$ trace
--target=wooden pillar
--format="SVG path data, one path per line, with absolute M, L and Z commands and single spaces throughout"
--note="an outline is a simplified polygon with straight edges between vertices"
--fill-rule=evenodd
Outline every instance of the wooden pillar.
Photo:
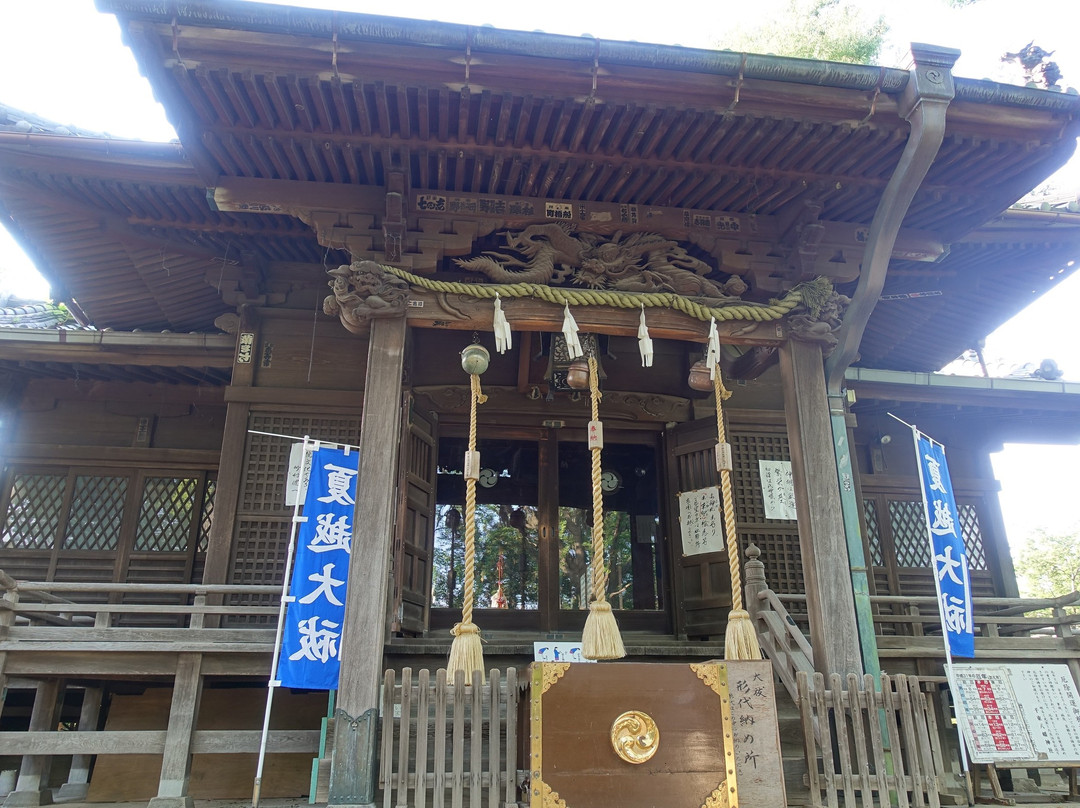
M 340 639 L 341 671 L 336 700 L 334 741 L 328 803 L 333 806 L 372 805 L 375 797 L 379 688 L 383 672 L 384 624 L 390 580 L 396 481 L 394 477 L 400 433 L 401 401 L 406 322 L 402 317 L 374 320 L 371 325 L 360 440 L 360 453 L 350 569 L 344 622 Z
M 24 755 L 22 761 L 15 790 L 8 794 L 3 804 L 4 808 L 16 808 L 22 806 L 32 806 L 47 805 L 53 802 L 48 785 L 52 757 L 48 755 Z M 39 682 L 36 692 L 29 727 L 30 732 L 55 732 L 59 714 L 59 696 L 62 690 L 60 679 L 51 679 Z
M 148 808 L 193 808 L 194 802 L 188 794 L 191 764 L 191 746 L 201 699 L 202 681 L 202 653 L 181 653 L 178 658 L 157 796 L 149 801 Z
M 9 629 L 13 625 L 15 614 L 14 610 L 19 601 L 18 582 L 0 570 L 0 599 L 5 607 L 0 610 L 0 639 L 6 639 Z M 6 659 L 7 651 L 0 651 L 0 713 L 6 700 L 7 690 Z
M 250 406 L 247 402 L 228 402 L 217 477 L 214 516 L 210 531 L 202 583 L 211 584 L 223 584 L 228 582 L 234 537 L 236 530 L 235 518 L 239 503 L 240 487 L 246 456 L 245 452 Z M 249 387 L 253 384 L 255 363 L 259 347 L 259 319 L 257 310 L 252 306 L 246 306 L 241 309 L 231 382 L 230 387 Z M 218 617 L 214 616 L 209 627 L 215 627 Z
M 83 800 L 87 795 L 92 755 L 73 755 L 67 781 L 58 790 L 57 797 L 62 800 Z M 83 690 L 83 699 L 77 728 L 78 732 L 96 732 L 103 694 L 102 687 L 88 687 Z
M 796 499 L 798 526 L 815 668 L 825 675 L 863 673 L 855 608 L 841 504 L 821 349 L 818 345 L 788 340 L 780 350 L 780 362 Z

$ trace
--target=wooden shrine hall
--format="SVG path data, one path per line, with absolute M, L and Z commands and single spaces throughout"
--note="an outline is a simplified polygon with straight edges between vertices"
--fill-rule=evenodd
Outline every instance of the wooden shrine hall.
M 749 748 L 728 745 L 714 766 L 739 772 L 739 796 L 673 789 L 672 804 L 743 806 L 887 804 L 890 790 L 921 807 L 964 793 L 914 454 L 890 413 L 947 444 L 974 595 L 977 659 L 1080 666 L 1068 603 L 1019 599 L 988 455 L 1007 440 L 1080 440 L 1080 384 L 1039 380 L 960 379 L 932 375 L 1073 270 L 1080 251 L 1080 213 L 1013 206 L 1075 151 L 1080 96 L 954 77 L 955 50 L 916 43 L 910 70 L 841 64 L 238 2 L 96 1 L 113 16 L 180 137 L 170 144 L 120 140 L 0 109 L 0 214 L 72 317 L 62 328 L 20 328 L 16 313 L 0 322 L 0 587 L 1 771 L 14 772 L 7 807 L 74 799 L 178 808 L 198 799 L 247 799 L 255 776 L 291 529 L 290 448 L 302 438 L 359 448 L 357 495 L 336 692 L 279 688 L 268 731 L 262 794 L 339 805 L 593 805 L 586 778 L 551 773 L 575 762 L 572 747 L 530 739 L 530 720 L 577 733 L 570 683 L 584 687 L 610 663 L 528 671 L 539 644 L 568 649 L 581 639 L 597 566 L 631 663 L 648 664 L 655 693 L 724 692 L 758 676 L 774 702 L 767 734 L 783 776 L 755 775 Z M 730 515 L 743 583 L 733 591 L 727 546 L 689 529 L 679 495 L 717 487 L 718 418 L 732 448 Z M 454 680 L 444 669 L 471 573 L 488 677 Z M 722 668 L 728 612 L 744 602 L 768 661 Z M 474 426 L 462 351 L 478 344 L 490 355 Z M 595 400 L 604 426 L 603 466 L 591 475 L 587 433 Z M 595 366 L 596 396 L 575 380 L 575 340 Z M 593 550 L 594 484 L 603 505 L 604 559 Z M 475 566 L 466 569 L 465 521 L 474 510 Z M 472 509 L 464 454 L 480 451 Z M 726 397 L 718 400 L 705 360 L 718 362 Z M 726 727 L 755 714 L 732 698 Z M 684 710 L 684 735 L 703 712 Z

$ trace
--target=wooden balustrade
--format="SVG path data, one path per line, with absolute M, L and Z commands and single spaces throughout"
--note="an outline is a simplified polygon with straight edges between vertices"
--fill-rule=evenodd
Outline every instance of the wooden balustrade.
M 273 628 L 278 611 L 278 605 L 250 605 L 243 602 L 259 596 L 280 596 L 280 586 L 258 586 L 61 582 L 35 582 L 15 581 L 0 571 L 0 587 L 4 592 L 0 610 L 10 615 L 10 628 L 6 633 L 10 639 L 43 639 L 69 636 L 74 638 L 86 635 L 78 629 L 109 629 L 134 636 L 140 629 L 123 627 L 124 618 L 160 618 L 159 625 L 147 625 L 143 631 L 168 631 L 172 628 L 201 630 L 206 627 L 206 616 L 257 617 L 271 618 L 263 627 Z M 50 627 L 68 628 L 76 631 L 61 633 L 26 630 Z M 163 602 L 163 596 L 173 596 L 172 602 Z

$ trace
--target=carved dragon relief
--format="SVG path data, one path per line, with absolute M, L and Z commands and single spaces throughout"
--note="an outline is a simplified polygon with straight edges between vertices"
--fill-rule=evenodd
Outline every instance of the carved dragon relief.
M 588 232 L 574 233 L 564 225 L 550 223 L 529 226 L 519 232 L 505 232 L 506 252 L 486 251 L 479 256 L 453 259 L 460 268 L 485 275 L 494 282 L 504 284 L 525 282 L 549 285 L 571 284 L 591 289 L 630 292 L 669 292 L 694 297 L 705 297 L 723 300 L 737 299 L 748 288 L 741 278 L 733 275 L 723 286 L 706 278 L 713 268 L 689 254 L 678 242 L 647 232 L 624 234 L 620 230 L 610 237 Z
M 844 313 L 851 302 L 851 298 L 838 293 L 826 279 L 820 277 L 803 288 L 803 303 L 786 318 L 789 332 L 792 338 L 800 341 L 820 344 L 826 357 L 837 346 L 838 340 L 836 333 L 841 327 Z
M 371 319 L 401 316 L 405 311 L 409 289 L 408 283 L 387 273 L 380 265 L 372 261 L 362 261 L 343 266 L 327 271 L 332 278 L 328 283 L 333 293 L 323 300 L 323 310 L 327 315 L 338 316 L 345 327 L 356 334 L 366 330 L 366 324 Z
M 488 251 L 471 258 L 454 259 L 461 268 L 486 276 L 493 284 L 442 284 L 467 297 L 476 288 L 498 288 L 500 284 L 577 285 L 602 296 L 595 303 L 604 304 L 603 293 L 672 293 L 717 309 L 766 308 L 784 302 L 746 303 L 740 300 L 748 285 L 736 274 L 721 284 L 706 277 L 712 267 L 691 255 L 676 242 L 653 233 L 616 233 L 609 238 L 592 233 L 572 233 L 567 226 L 550 223 L 529 226 L 519 232 L 504 234 L 508 249 L 516 253 Z M 331 294 L 324 299 L 323 311 L 338 318 L 349 331 L 363 333 L 371 319 L 403 316 L 407 306 L 411 283 L 373 261 L 366 260 L 329 270 Z M 828 279 L 821 277 L 800 285 L 787 295 L 801 293 L 802 300 L 784 319 L 792 338 L 821 344 L 827 354 L 837 345 L 836 333 L 851 298 L 836 293 Z M 451 311 L 450 298 L 458 295 L 440 294 L 445 306 Z M 744 316 L 755 325 L 761 317 Z

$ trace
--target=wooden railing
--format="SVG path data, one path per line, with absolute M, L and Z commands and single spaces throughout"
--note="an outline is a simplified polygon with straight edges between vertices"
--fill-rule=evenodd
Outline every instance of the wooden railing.
M 1022 598 L 976 597 L 972 599 L 975 638 L 1032 637 L 1068 638 L 1080 635 L 1080 611 L 1068 611 L 1069 607 L 1080 606 L 1080 591 L 1055 598 Z M 869 599 L 872 606 L 876 633 L 879 638 L 894 636 L 912 637 L 941 636 L 940 621 L 936 599 L 932 597 L 886 596 L 873 595 Z M 773 594 L 783 605 L 806 604 L 806 594 Z M 795 610 L 795 621 L 805 628 L 805 609 Z
M 16 581 L 0 571 L 0 626 L 5 640 L 140 641 L 178 641 L 186 644 L 223 639 L 222 623 L 229 618 L 260 618 L 268 621 L 258 627 L 228 628 L 231 640 L 272 643 L 278 605 L 249 605 L 245 602 L 261 598 L 275 600 L 280 596 L 280 587 L 266 586 L 60 582 L 38 582 Z
M 1007 660 L 1011 658 L 1033 658 L 1067 663 L 1080 682 L 1080 608 L 1080 591 L 1056 598 L 973 598 L 973 616 L 976 651 L 980 657 Z M 796 677 L 800 671 L 810 674 L 814 671 L 814 653 L 808 638 L 806 594 L 777 593 L 768 588 L 758 548 L 752 545 L 747 550 L 744 564 L 745 600 L 755 625 L 763 651 L 772 660 L 775 671 L 793 699 L 798 700 Z M 931 597 L 870 596 L 881 667 L 894 670 L 901 660 L 931 660 L 943 662 L 945 657 L 936 599 Z M 943 681 L 943 677 L 924 677 Z
M 753 543 L 747 549 L 743 572 L 744 576 L 746 607 L 754 623 L 762 650 L 772 662 L 774 670 L 794 702 L 798 701 L 797 676 L 801 673 L 811 676 L 814 672 L 813 651 L 811 645 L 796 621 L 789 613 L 781 596 L 769 589 L 764 572 L 764 565 L 760 560 L 760 550 Z
M 393 670 L 385 672 L 381 724 L 380 782 L 384 807 L 413 806 L 417 808 L 470 805 L 474 808 L 517 808 L 518 681 L 516 669 L 490 671 L 485 684 L 477 671 L 468 685 L 464 673 L 459 670 L 453 683 L 448 682 L 443 668 L 432 677 L 428 670 L 420 670 L 415 679 L 410 668 L 404 668 L 399 679 Z

